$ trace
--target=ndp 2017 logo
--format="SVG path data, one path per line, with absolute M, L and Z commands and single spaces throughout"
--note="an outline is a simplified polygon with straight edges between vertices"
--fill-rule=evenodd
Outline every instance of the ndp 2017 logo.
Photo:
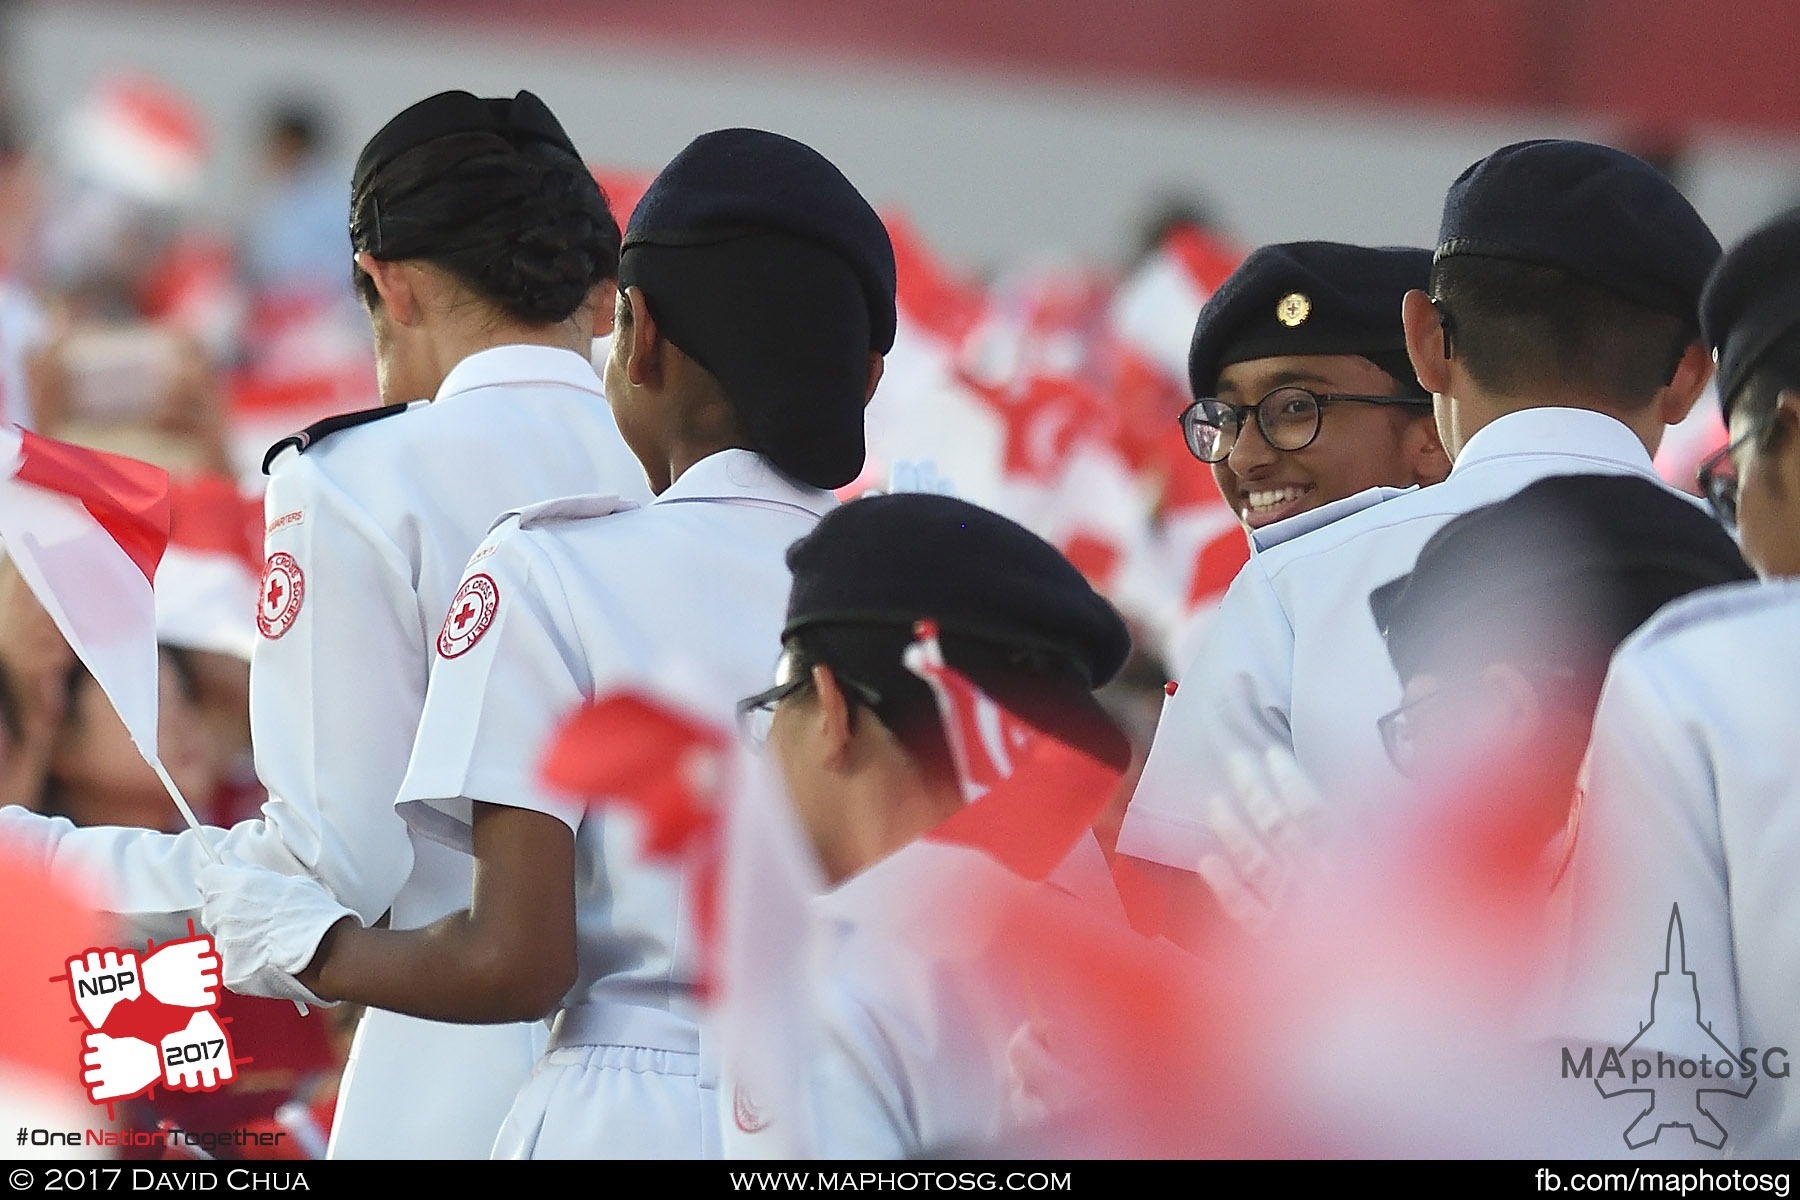
M 85 1024 L 79 1077 L 93 1103 L 111 1108 L 114 1103 L 150 1093 L 158 1085 L 181 1092 L 211 1092 L 236 1078 L 236 1067 L 251 1060 L 235 1058 L 229 1033 L 215 1012 L 220 996 L 220 959 L 209 935 L 195 935 L 190 920 L 188 937 L 158 946 L 148 942 L 142 955 L 133 948 L 93 948 L 67 960 L 65 974 L 52 977 L 50 982 L 66 984 L 79 1021 Z

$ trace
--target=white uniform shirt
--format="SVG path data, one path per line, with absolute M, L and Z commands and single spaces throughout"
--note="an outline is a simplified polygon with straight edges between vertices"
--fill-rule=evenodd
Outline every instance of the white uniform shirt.
M 512 344 L 475 353 L 452 368 L 432 402 L 333 435 L 301 453 L 285 451 L 273 460 L 265 501 L 267 556 L 250 698 L 256 768 L 271 795 L 260 820 L 243 822 L 215 841 L 225 858 L 317 878 L 369 924 L 391 908 L 394 929 L 416 928 L 469 904 L 470 860 L 411 836 L 393 809 L 423 707 L 432 647 L 468 557 L 499 514 L 517 505 L 602 487 L 647 497 L 642 469 L 620 439 L 593 367 L 578 354 L 547 347 Z M 331 1153 L 341 1157 L 484 1157 L 533 1054 L 525 1027 L 498 1032 L 371 1011 L 363 1020 L 340 1097 Z M 87 864 L 109 885 L 113 905 L 161 937 L 177 936 L 201 905 L 195 878 L 207 860 L 193 835 L 98 827 L 69 831 L 57 844 L 59 858 Z
M 577 498 L 507 515 L 469 561 L 464 593 L 475 601 L 466 633 L 446 624 L 410 768 L 400 793 L 399 809 L 413 829 L 461 849 L 470 849 L 471 800 L 541 812 L 563 821 L 576 836 L 578 977 L 561 1006 L 565 1034 L 577 1019 L 618 1028 L 637 1010 L 673 1015 L 696 1037 L 691 930 L 680 918 L 684 884 L 678 872 L 640 859 L 634 819 L 616 808 L 589 810 L 541 787 L 538 768 L 547 739 L 559 722 L 588 696 L 635 685 L 657 692 L 673 676 L 702 683 L 703 696 L 686 687 L 685 700 L 729 726 L 736 700 L 766 688 L 779 647 L 790 582 L 784 552 L 837 503 L 830 493 L 798 485 L 749 450 L 726 450 L 695 463 L 652 504 L 620 513 L 610 497 Z
M 1028 882 L 979 851 L 926 838 L 909 844 L 809 902 L 809 954 L 790 1004 L 803 1015 L 790 1069 L 802 1074 L 805 1097 L 787 1096 L 800 1113 L 763 1112 L 756 1096 L 734 1087 L 728 1120 L 721 1120 L 726 1157 L 899 1158 L 1024 1143 L 1020 1133 L 1059 1108 L 1055 1099 L 1030 1095 L 1033 1081 L 1021 1076 L 1015 1046 L 1030 1024 L 1057 1014 L 1058 978 L 1030 979 L 992 953 L 1002 917 L 1015 906 L 1066 906 L 1074 918 L 1132 936 L 1097 842 L 1087 833 L 1044 884 Z
M 1755 1087 L 1746 1099 L 1713 1095 L 1705 1104 L 1727 1133 L 1727 1152 L 1780 1158 L 1800 1157 L 1800 1080 L 1762 1074 L 1787 1069 L 1800 1054 L 1800 753 L 1794 720 L 1800 701 L 1800 582 L 1730 584 L 1673 602 L 1625 643 L 1614 658 L 1596 716 L 1570 864 L 1560 887 L 1570 908 L 1565 998 L 1556 1042 L 1623 1048 L 1655 1014 L 1631 1052 L 1718 1060 L 1721 1042 L 1734 1054 L 1754 1047 Z M 1602 1143 L 1615 1151 L 1644 1096 L 1613 1102 L 1590 1096 Z M 1694 1084 L 1655 1080 L 1659 1117 L 1692 1117 Z M 1671 912 L 1678 905 L 1682 935 L 1675 955 L 1668 954 Z M 1685 1130 L 1664 1130 L 1657 1142 L 1693 1147 Z M 1746 1082 L 1740 1073 L 1719 1084 L 1740 1092 Z M 1594 1085 L 1558 1079 L 1554 1086 L 1592 1090 Z
M 1383 748 L 1376 721 L 1400 702 L 1401 687 L 1369 608 L 1370 592 L 1412 569 L 1426 540 L 1454 516 L 1510 496 L 1536 480 L 1564 474 L 1629 473 L 1660 483 L 1645 447 L 1623 423 L 1595 411 L 1541 407 L 1503 415 L 1471 437 L 1445 482 L 1398 495 L 1255 553 L 1229 588 L 1192 664 L 1165 708 L 1139 783 L 1123 820 L 1119 851 L 1189 871 L 1212 845 L 1205 815 L 1228 753 L 1278 747 L 1290 750 L 1327 798 L 1380 802 L 1405 793 L 1406 781 L 1394 770 Z

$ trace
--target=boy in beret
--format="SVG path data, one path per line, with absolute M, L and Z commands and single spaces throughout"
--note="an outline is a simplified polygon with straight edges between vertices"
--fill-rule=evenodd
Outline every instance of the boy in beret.
M 1323 241 L 1264 246 L 1247 257 L 1202 308 L 1190 346 L 1189 379 L 1194 401 L 1180 416 L 1189 452 L 1211 467 L 1220 491 L 1260 549 L 1346 512 L 1338 502 L 1363 493 L 1362 505 L 1393 494 L 1392 490 L 1441 481 L 1450 468 L 1432 420 L 1431 398 L 1418 383 L 1407 356 L 1399 309 L 1406 292 L 1426 286 L 1432 256 L 1423 248 L 1366 248 Z M 1305 522 L 1290 519 L 1309 511 L 1318 514 Z
M 682 919 L 683 879 L 640 858 L 630 813 L 585 807 L 547 791 L 536 769 L 541 745 L 556 722 L 589 695 L 633 687 L 656 693 L 673 678 L 700 680 L 692 700 L 729 724 L 737 698 L 763 685 L 789 588 L 784 552 L 836 504 L 830 490 L 855 478 L 863 464 L 862 414 L 895 333 L 895 263 L 884 226 L 854 186 L 816 150 L 775 133 L 737 128 L 701 135 L 672 160 L 638 202 L 624 240 L 606 393 L 621 434 L 642 465 L 656 501 L 637 509 L 609 496 L 576 496 L 506 514 L 472 557 L 443 624 L 411 764 L 395 804 L 413 830 L 476 856 L 472 907 L 416 932 L 374 929 L 332 910 L 330 898 L 278 877 L 209 877 L 208 895 L 260 889 L 269 910 L 311 911 L 324 934 L 316 955 L 296 955 L 261 934 L 253 913 L 218 905 L 227 984 L 285 978 L 325 999 L 353 999 L 437 1019 L 469 1022 L 553 1018 L 548 1052 L 517 1099 L 493 1149 L 497 1157 L 698 1157 L 719 1153 L 714 1063 L 700 1051 L 691 924 Z
M 1632 1057 L 1714 1063 L 1705 1083 L 1743 1097 L 1712 1096 L 1698 1117 L 1684 1092 L 1658 1118 L 1692 1120 L 1692 1146 L 1685 1130 L 1644 1128 L 1632 1145 L 1659 1134 L 1658 1146 L 1788 1160 L 1800 1154 L 1800 1094 L 1788 1076 L 1800 1036 L 1800 889 L 1792 863 L 1800 848 L 1800 756 L 1794 736 L 1795 680 L 1800 678 L 1800 330 L 1800 217 L 1789 214 L 1750 234 L 1726 254 L 1707 284 L 1700 317 L 1719 364 L 1718 390 L 1730 442 L 1703 470 L 1703 482 L 1723 515 L 1736 521 L 1746 555 L 1765 581 L 1714 589 L 1672 604 L 1619 650 L 1599 701 L 1570 864 L 1563 885 L 1574 915 L 1559 1043 L 1620 1046 L 1650 1017 L 1650 981 L 1661 971 L 1685 972 L 1678 1011 L 1657 1017 L 1632 1047 Z M 1621 1122 L 1611 1109 L 1593 1114 L 1594 1144 L 1618 1151 Z M 1738 1059 L 1728 1076 L 1719 1075 L 1720 1046 Z
M 1371 592 L 1411 568 L 1428 537 L 1457 514 L 1507 497 L 1537 479 L 1568 472 L 1626 474 L 1657 481 L 1651 458 L 1664 428 L 1687 414 L 1710 376 L 1711 362 L 1696 334 L 1699 291 L 1718 252 L 1717 242 L 1687 200 L 1656 169 L 1624 152 L 1580 142 L 1536 141 L 1505 147 L 1467 169 L 1448 191 L 1429 290 L 1408 291 L 1402 307 L 1409 357 L 1420 382 L 1433 394 L 1438 427 L 1455 465 L 1444 483 L 1377 504 L 1254 556 L 1225 596 L 1194 666 L 1168 705 L 1121 833 L 1120 851 L 1185 873 L 1217 846 L 1208 818 L 1221 765 L 1232 751 L 1291 753 L 1331 803 L 1391 803 L 1407 789 L 1384 750 L 1376 722 L 1400 701 L 1401 689 L 1368 606 Z
M 821 1031 L 815 1060 L 791 1065 L 808 1082 L 814 1126 L 802 1152 L 828 1157 L 910 1157 L 949 1147 L 993 1144 L 1021 1124 L 1009 1051 L 1034 1012 L 1013 970 L 995 968 L 984 953 L 948 953 L 947 942 L 980 946 L 984 924 L 1001 918 L 975 898 L 986 897 L 1002 908 L 1033 887 L 996 864 L 987 874 L 919 843 L 965 806 L 965 795 L 934 694 L 901 660 L 921 619 L 937 623 L 944 661 L 1024 723 L 1121 772 L 1130 759 L 1129 741 L 1092 695 L 1122 667 L 1131 645 L 1124 621 L 1055 548 L 1004 517 L 953 497 L 903 493 L 856 500 L 834 511 L 788 552 L 793 578 L 776 685 L 739 706 L 766 737 L 821 872 L 834 889 L 821 901 L 823 966 L 797 1004 L 811 1009 Z M 1111 906 L 1104 860 L 1089 832 L 1047 886 Z M 776 1114 L 768 1124 L 738 1120 L 726 1140 L 731 1154 L 757 1154 L 773 1138 L 793 1138 L 796 1114 Z M 1054 966 L 1045 963 L 1035 985 L 1038 1014 L 1055 1004 L 1060 986 Z M 946 929 L 944 896 L 961 895 Z

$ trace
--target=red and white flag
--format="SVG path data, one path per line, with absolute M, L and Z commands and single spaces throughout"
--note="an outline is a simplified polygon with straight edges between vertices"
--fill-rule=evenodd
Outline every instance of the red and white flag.
M 1025 880 L 1043 881 L 1067 860 L 1088 833 L 1120 782 L 1120 772 L 1020 720 L 959 672 L 945 663 L 934 622 L 919 621 L 904 664 L 932 688 L 968 804 L 928 834 L 928 840 L 972 848 L 988 855 Z
M 158 697 L 158 660 L 153 579 L 170 537 L 169 477 L 162 469 L 131 459 L 75 446 L 11 426 L 0 429 L 0 537 L 10 558 L 71 647 L 110 700 L 140 751 L 155 765 Z
M 256 623 L 260 582 L 263 570 L 261 501 L 244 497 L 230 479 L 215 475 L 198 475 L 172 484 L 170 495 L 170 539 L 154 581 L 158 641 L 169 645 L 232 656 L 248 661 L 259 638 Z

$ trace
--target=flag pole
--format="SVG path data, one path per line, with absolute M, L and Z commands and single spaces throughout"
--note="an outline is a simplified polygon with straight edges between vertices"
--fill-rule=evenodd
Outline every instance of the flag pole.
M 138 745 L 140 753 L 151 767 L 178 809 L 185 822 L 198 840 L 211 862 L 222 866 L 224 862 L 208 838 L 201 824 L 157 755 L 145 752 L 142 746 Z
M 208 838 L 204 829 L 157 754 L 145 752 L 143 746 L 134 740 L 134 744 L 155 773 L 208 857 L 216 865 L 223 865 L 223 861 L 217 850 Z M 294 1000 L 293 1004 L 301 1017 L 309 1015 L 309 1007 L 302 1001 Z

